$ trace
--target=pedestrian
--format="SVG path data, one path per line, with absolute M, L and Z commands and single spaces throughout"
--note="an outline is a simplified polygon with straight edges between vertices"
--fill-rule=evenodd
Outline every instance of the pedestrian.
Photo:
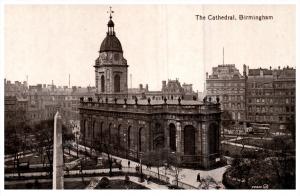
M 128 166 L 130 169 L 130 161 L 128 159 Z
M 197 182 L 200 182 L 200 173 L 198 173 L 197 176 Z

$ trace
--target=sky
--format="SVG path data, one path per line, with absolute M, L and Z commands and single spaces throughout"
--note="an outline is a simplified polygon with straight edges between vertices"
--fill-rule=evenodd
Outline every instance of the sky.
M 113 5 L 113 18 L 116 34 L 122 45 L 125 57 L 129 66 L 128 73 L 132 75 L 132 87 L 137 87 L 140 83 L 149 85 L 149 90 L 161 90 L 161 80 L 174 79 L 178 78 L 181 83 L 192 83 L 195 91 L 203 91 L 206 71 L 211 74 L 212 68 L 223 63 L 223 46 L 224 48 L 224 64 L 235 64 L 242 74 L 243 63 L 253 68 L 282 67 L 286 66 L 295 67 L 296 63 L 295 6 L 291 5 L 267 5 L 263 6 L 247 5 L 145 5 Z M 25 81 L 27 74 L 29 84 L 51 84 L 53 79 L 55 85 L 68 85 L 69 73 L 71 78 L 71 86 L 95 86 L 94 64 L 102 41 L 106 37 L 109 5 L 4 5 L 4 78 L 13 81 Z M 264 15 L 273 16 L 273 20 L 261 21 L 252 20 L 244 21 L 214 21 L 208 20 L 202 21 L 196 20 L 196 15 L 227 15 Z M 130 78 L 128 74 L 128 83 L 131 88 Z

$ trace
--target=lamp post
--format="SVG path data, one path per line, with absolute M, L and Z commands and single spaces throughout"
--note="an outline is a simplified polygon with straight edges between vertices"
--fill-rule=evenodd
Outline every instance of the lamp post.
M 78 148 L 79 136 L 80 136 L 76 130 L 75 135 L 75 137 L 77 150 L 77 158 L 78 158 L 79 151 L 78 153 L 79 150 Z
M 140 182 L 143 182 L 144 181 L 143 177 L 142 168 L 142 157 L 141 159 L 142 155 L 142 152 L 139 152 L 139 162 L 140 166 L 139 170 L 140 174 Z

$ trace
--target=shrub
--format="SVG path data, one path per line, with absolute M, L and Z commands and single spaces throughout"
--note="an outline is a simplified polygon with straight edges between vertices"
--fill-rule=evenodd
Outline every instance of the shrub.
M 99 187 L 102 188 L 106 188 L 109 184 L 109 179 L 107 177 L 103 177 L 100 181 L 99 183 Z

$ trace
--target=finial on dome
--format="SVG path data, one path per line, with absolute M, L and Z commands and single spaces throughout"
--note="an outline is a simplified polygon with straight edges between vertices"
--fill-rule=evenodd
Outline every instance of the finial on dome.
M 108 26 L 108 30 L 107 35 L 115 35 L 114 28 L 114 22 L 112 20 L 112 13 L 114 13 L 114 10 L 113 12 L 111 5 L 110 8 L 109 6 L 110 10 L 106 12 L 110 14 L 109 19 L 110 17 L 110 19 L 107 25 Z
M 112 13 L 114 13 L 114 10 L 113 12 L 111 5 L 110 8 L 109 6 L 110 10 L 106 12 L 109 13 L 110 13 L 110 17 L 108 18 L 112 19 Z

